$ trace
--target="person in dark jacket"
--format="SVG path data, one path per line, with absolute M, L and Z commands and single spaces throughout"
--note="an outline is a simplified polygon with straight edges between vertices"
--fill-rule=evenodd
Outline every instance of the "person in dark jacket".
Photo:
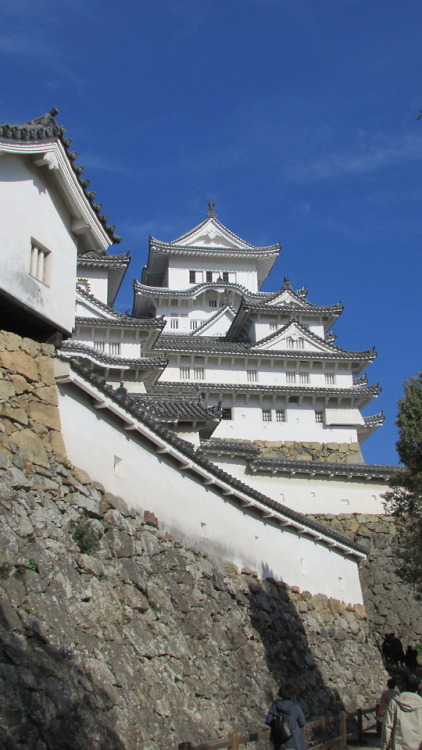
M 306 744 L 301 730 L 305 725 L 306 721 L 302 710 L 299 704 L 296 700 L 297 692 L 293 684 L 287 683 L 280 687 L 277 700 L 271 705 L 265 722 L 271 729 L 271 735 L 270 739 L 274 750 L 291 750 L 306 750 Z M 276 742 L 272 729 L 275 717 L 280 713 L 285 715 L 290 728 L 293 733 L 292 736 L 286 743 L 280 744 Z

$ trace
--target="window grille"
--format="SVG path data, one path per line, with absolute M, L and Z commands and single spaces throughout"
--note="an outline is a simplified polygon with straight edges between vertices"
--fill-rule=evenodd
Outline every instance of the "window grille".
M 335 376 L 334 372 L 326 372 L 325 375 L 325 381 L 326 385 L 333 385 L 335 382 Z
M 34 244 L 31 246 L 30 267 L 29 271 L 30 275 L 45 284 L 49 284 L 50 278 L 50 260 L 51 252 Z
M 257 382 L 258 380 L 258 374 L 256 369 L 248 369 L 247 372 L 247 381 L 250 382 Z
M 269 326 L 271 331 L 272 330 L 276 330 L 277 328 L 277 322 L 275 321 L 270 321 Z
M 194 367 L 194 379 L 199 380 L 204 380 L 205 376 L 205 372 L 204 367 Z
M 214 308 L 218 307 L 217 306 L 217 300 L 213 299 L 210 299 L 209 302 L 209 307 Z
M 299 337 L 297 341 L 297 348 L 300 349 L 304 349 L 304 341 L 303 337 Z
M 178 318 L 172 317 L 170 321 L 170 325 L 171 329 L 178 329 L 179 327 L 179 322 Z
M 267 422 L 271 422 L 272 420 L 272 415 L 271 410 L 265 409 L 263 409 L 262 412 L 262 421 Z
M 103 341 L 98 341 L 98 340 L 93 342 L 94 344 L 94 349 L 99 352 L 104 352 L 105 350 L 105 342 Z
M 230 408 L 223 408 L 222 411 L 222 419 L 225 420 L 232 420 L 232 409 Z
M 285 410 L 276 410 L 276 421 L 279 422 L 286 422 L 286 415 Z
M 213 278 L 213 276 L 212 271 L 206 271 L 206 281 L 208 282 L 212 282 Z
M 190 320 L 190 329 L 193 330 L 199 327 L 199 321 L 197 320 Z
M 305 384 L 309 383 L 309 373 L 305 371 L 301 371 L 300 373 L 299 371 L 299 381 L 301 384 Z
M 190 367 L 188 366 L 180 366 L 180 379 L 190 379 Z
M 229 273 L 227 272 L 223 272 L 222 276 L 223 282 L 229 282 Z
M 294 342 L 293 338 L 289 337 L 286 339 L 287 347 L 287 348 L 291 349 L 294 348 Z
M 176 306 L 177 308 L 178 304 L 178 299 L 176 298 L 171 298 L 171 306 Z
M 192 283 L 196 283 L 196 271 L 194 270 L 190 270 L 189 273 L 189 282 Z
M 111 356 L 119 356 L 121 352 L 121 344 L 118 342 L 110 342 L 109 347 L 109 352 Z
M 321 411 L 315 411 L 315 422 L 319 423 L 323 423 L 323 412 Z
M 292 384 L 296 383 L 296 372 L 294 371 L 287 371 L 286 374 L 286 382 L 290 384 Z

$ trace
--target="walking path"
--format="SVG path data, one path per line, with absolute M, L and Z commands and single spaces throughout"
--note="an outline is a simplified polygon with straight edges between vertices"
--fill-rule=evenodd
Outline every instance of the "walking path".
M 351 744 L 347 746 L 352 750 L 378 750 L 381 746 L 380 738 L 376 736 L 375 732 L 369 732 L 365 735 L 366 745 L 357 745 Z

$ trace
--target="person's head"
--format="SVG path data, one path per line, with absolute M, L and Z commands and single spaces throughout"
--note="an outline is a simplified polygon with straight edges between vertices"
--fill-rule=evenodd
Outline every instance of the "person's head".
M 403 682 L 403 691 L 416 693 L 420 690 L 421 686 L 421 678 L 416 675 L 412 674 L 407 674 L 409 675 L 405 675 Z
M 387 686 L 389 689 L 393 689 L 396 687 L 396 683 L 394 679 L 393 678 L 389 678 L 387 681 Z
M 295 700 L 297 696 L 297 689 L 294 683 L 290 681 L 288 681 L 280 685 L 278 692 L 278 697 L 286 699 Z

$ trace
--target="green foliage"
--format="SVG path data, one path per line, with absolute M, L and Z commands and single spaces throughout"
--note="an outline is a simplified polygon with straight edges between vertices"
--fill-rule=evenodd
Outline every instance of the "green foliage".
M 33 559 L 29 559 L 28 562 L 28 566 L 30 570 L 34 572 L 38 572 L 38 567 L 36 561 Z
M 84 517 L 72 524 L 73 532 L 72 537 L 78 546 L 81 552 L 89 555 L 98 550 L 100 545 L 98 535 L 92 525 L 90 520 Z
M 404 465 L 404 470 L 394 475 L 390 481 L 391 490 L 384 494 L 386 510 L 399 519 L 396 547 L 396 552 L 398 563 L 398 572 L 402 579 L 413 586 L 418 598 L 422 598 L 422 373 L 417 377 L 411 378 L 404 383 L 404 396 L 399 402 L 399 410 L 396 422 L 399 428 L 399 437 L 397 447 L 400 459 Z

